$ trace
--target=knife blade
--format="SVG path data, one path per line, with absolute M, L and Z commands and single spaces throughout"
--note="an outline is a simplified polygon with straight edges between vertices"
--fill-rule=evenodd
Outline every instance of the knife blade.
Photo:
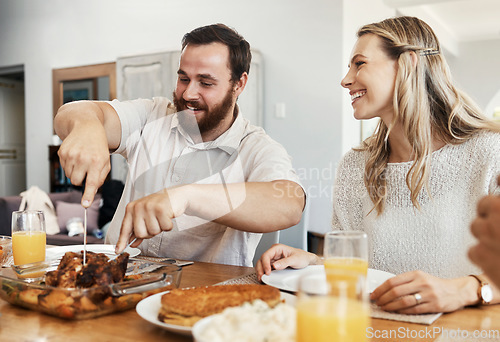
M 85 208 L 84 213 L 84 242 L 83 259 L 83 265 L 87 264 L 86 263 L 86 256 L 87 232 L 87 208 Z

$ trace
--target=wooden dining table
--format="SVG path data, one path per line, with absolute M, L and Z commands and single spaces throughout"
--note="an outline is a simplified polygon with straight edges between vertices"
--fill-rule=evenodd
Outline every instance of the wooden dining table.
M 0 341 L 46 342 L 51 341 L 77 342 L 104 341 L 156 342 L 161 341 L 193 341 L 192 337 L 172 332 L 157 326 L 141 318 L 134 309 L 92 319 L 80 320 L 65 320 L 12 305 L 0 299 Z M 478 307 L 468 308 L 451 313 L 444 314 L 431 325 L 426 325 L 379 319 L 372 319 L 367 332 L 372 341 L 388 342 L 397 341 L 500 341 L 500 305 L 492 305 L 485 307 Z M 195 262 L 191 265 L 183 266 L 180 287 L 187 287 L 211 285 L 237 278 L 245 277 L 255 272 L 253 268 L 200 262 Z M 479 338 L 473 339 L 474 334 L 478 334 Z

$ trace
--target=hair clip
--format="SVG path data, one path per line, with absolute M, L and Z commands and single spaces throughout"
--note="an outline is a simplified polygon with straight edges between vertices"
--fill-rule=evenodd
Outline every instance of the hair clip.
M 420 56 L 428 56 L 441 54 L 439 50 L 431 49 L 420 50 Z

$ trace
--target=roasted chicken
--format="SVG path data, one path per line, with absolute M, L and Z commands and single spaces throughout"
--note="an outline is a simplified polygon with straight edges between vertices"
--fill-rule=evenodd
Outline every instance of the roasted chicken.
M 83 251 L 79 253 L 68 252 L 63 256 L 57 270 L 46 273 L 45 280 L 46 284 L 50 286 L 66 288 L 85 288 L 94 287 L 116 283 L 123 281 L 127 267 L 129 257 L 129 253 L 123 253 L 116 258 L 110 261 L 108 257 L 102 253 L 86 252 L 86 264 L 83 266 Z

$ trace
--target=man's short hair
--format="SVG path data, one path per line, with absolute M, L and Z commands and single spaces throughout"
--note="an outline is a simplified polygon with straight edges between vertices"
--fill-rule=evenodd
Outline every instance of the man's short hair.
M 227 46 L 229 50 L 229 67 L 231 71 L 231 80 L 236 83 L 241 77 L 244 72 L 249 73 L 252 55 L 250 49 L 250 44 L 240 35 L 233 29 L 223 24 L 220 23 L 197 28 L 186 34 L 184 36 L 182 40 L 182 50 L 189 44 L 196 45 L 203 45 L 218 42 Z

